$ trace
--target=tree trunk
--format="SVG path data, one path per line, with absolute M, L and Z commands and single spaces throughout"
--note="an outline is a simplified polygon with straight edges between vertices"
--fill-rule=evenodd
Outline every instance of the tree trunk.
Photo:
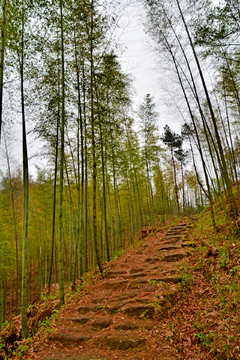
M 231 209 L 234 217 L 236 220 L 237 214 L 236 206 L 235 204 L 232 189 L 231 183 L 229 177 L 222 145 L 218 130 L 217 124 L 213 109 L 207 88 L 205 81 L 200 64 L 198 59 L 192 39 L 190 34 L 183 14 L 180 5 L 179 0 L 176 0 L 177 5 L 184 25 L 187 34 L 193 53 L 199 73 L 204 90 L 211 117 L 214 129 L 218 147 L 220 155 L 221 161 L 220 167 L 221 166 L 222 166 L 223 176 L 224 177 L 227 188 L 229 199 L 231 205 Z
M 4 65 L 4 61 L 5 41 L 5 29 L 6 5 L 6 0 L 2 0 L 2 17 L 1 32 L 1 36 L 0 55 L 0 144 L 1 142 L 2 121 L 2 116 L 3 98 L 3 81 Z
M 96 165 L 95 144 L 95 128 L 94 121 L 95 123 L 94 114 L 94 104 L 93 83 L 93 0 L 91 2 L 91 58 L 91 91 L 91 127 L 92 149 L 92 155 L 93 167 L 92 171 L 93 171 L 92 177 L 93 179 L 93 237 L 95 249 L 96 258 L 99 269 L 102 274 L 103 272 L 103 268 L 101 262 L 100 254 L 99 249 L 97 238 L 97 223 L 96 202 Z
M 60 0 L 60 5 L 61 27 L 61 54 L 62 76 L 61 82 L 62 90 L 62 98 L 61 121 L 61 142 L 60 165 L 60 169 L 59 192 L 59 223 L 58 246 L 58 252 L 59 274 L 59 290 L 60 306 L 64 305 L 64 278 L 63 255 L 63 190 L 64 168 L 64 137 L 65 115 L 65 77 L 64 54 L 64 48 L 63 25 L 63 0 Z
M 178 217 L 180 214 L 180 207 L 178 193 L 177 179 L 176 172 L 176 167 L 174 159 L 173 150 L 171 147 L 171 154 L 173 166 L 174 176 L 174 181 L 175 187 L 174 185 L 176 199 L 178 212 Z
M 6 138 L 4 133 L 3 131 L 3 135 L 6 153 L 8 171 L 9 181 L 10 193 L 12 208 L 12 212 L 14 228 L 15 248 L 16 256 L 15 265 L 16 285 L 15 291 L 16 299 L 16 315 L 18 315 L 18 309 L 19 305 L 18 298 L 19 275 L 19 269 L 18 250 L 18 240 L 17 227 L 17 223 L 15 209 L 14 194 L 13 190 L 12 181 L 11 171 L 9 155 L 7 145 Z

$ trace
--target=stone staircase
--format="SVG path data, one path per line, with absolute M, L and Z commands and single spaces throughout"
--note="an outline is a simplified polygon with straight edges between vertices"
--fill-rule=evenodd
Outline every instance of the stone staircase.
M 143 240 L 142 244 L 132 249 L 108 266 L 104 279 L 97 280 L 95 284 L 87 286 L 82 294 L 77 296 L 59 312 L 55 330 L 49 336 L 46 340 L 43 347 L 38 349 L 35 358 L 46 360 L 66 359 L 71 360 L 100 360 L 123 359 L 141 360 L 152 359 L 174 360 L 180 358 L 161 331 L 161 321 L 166 318 L 167 309 L 173 305 L 176 300 L 178 284 L 183 279 L 179 268 L 188 254 L 189 248 L 194 246 L 193 242 L 187 240 L 186 233 L 186 223 L 182 222 L 176 226 L 172 227 L 165 233 L 158 232 Z

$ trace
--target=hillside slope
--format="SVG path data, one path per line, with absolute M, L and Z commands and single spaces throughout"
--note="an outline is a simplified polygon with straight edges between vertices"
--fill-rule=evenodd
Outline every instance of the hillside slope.
M 237 243 L 238 231 L 234 224 L 218 213 L 218 232 L 213 232 L 208 211 L 204 211 L 199 218 L 184 219 L 176 226 L 170 227 L 167 232 L 161 231 L 147 237 L 139 245 L 106 266 L 104 277 L 96 276 L 76 294 L 71 299 L 58 313 L 57 317 L 51 321 L 45 321 L 41 329 L 32 339 L 19 342 L 19 347 L 12 358 L 52 360 L 60 359 L 79 360 L 106 360 L 119 359 L 152 360 L 163 359 L 167 360 L 184 359 L 240 359 L 240 341 L 238 333 L 240 322 L 239 308 L 240 294 L 240 247 Z

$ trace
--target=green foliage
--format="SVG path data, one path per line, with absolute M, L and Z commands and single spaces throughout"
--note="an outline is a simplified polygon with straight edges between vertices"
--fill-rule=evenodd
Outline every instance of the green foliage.
M 198 342 L 208 349 L 210 348 L 210 345 L 212 341 L 212 337 L 213 335 L 212 333 L 206 334 L 202 332 L 198 333 L 200 334 L 195 334 L 194 337 L 197 338 Z
M 14 355 L 18 358 L 23 358 L 26 354 L 32 342 L 32 338 L 30 337 L 27 338 L 21 341 L 16 341 L 16 343 L 15 343 L 17 347 L 16 350 L 13 351 L 13 355 Z
M 193 282 L 193 278 L 191 273 L 187 272 L 186 272 L 182 274 L 181 282 L 178 283 L 178 288 L 180 292 L 185 293 L 189 292 L 191 288 Z
M 182 145 L 182 140 L 181 136 L 176 133 L 173 131 L 172 131 L 168 125 L 165 125 L 164 128 L 164 133 L 161 138 L 162 141 L 168 146 L 171 151 L 175 149 L 178 151 L 181 149 Z
M 55 319 L 59 311 L 59 310 L 54 309 L 50 317 L 47 317 L 43 320 L 38 322 L 38 328 L 41 329 L 49 329 L 51 327 L 51 323 L 53 319 Z
M 155 284 L 157 281 L 156 280 L 152 280 L 148 283 L 151 285 Z
M 227 268 L 227 266 L 229 263 L 229 253 L 227 249 L 222 248 L 219 252 L 221 257 L 220 258 L 219 262 L 221 267 L 226 268 Z

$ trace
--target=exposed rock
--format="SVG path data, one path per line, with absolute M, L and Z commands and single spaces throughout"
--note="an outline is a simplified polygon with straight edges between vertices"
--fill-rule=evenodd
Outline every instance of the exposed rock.
M 88 312 L 90 312 L 92 308 L 92 306 L 88 305 L 83 305 L 78 308 L 78 312 L 82 314 Z
M 164 246 L 166 244 L 174 244 L 178 243 L 180 238 L 175 239 L 175 238 L 170 237 L 163 242 Z
M 163 305 L 166 303 L 166 299 L 165 299 L 159 297 L 155 298 L 149 297 L 141 297 L 143 298 L 139 298 L 135 299 L 135 302 L 142 304 L 157 304 L 162 306 Z
M 160 258 L 159 257 L 151 258 L 153 257 L 148 257 L 143 261 L 147 262 L 151 262 L 151 263 L 160 261 Z
M 165 255 L 163 259 L 161 260 L 167 262 L 171 262 L 178 261 L 184 258 L 187 254 L 183 251 L 176 251 L 178 250 L 174 251 L 174 250 Z
M 105 341 L 106 341 L 106 345 L 113 349 L 119 349 L 124 350 L 137 347 L 145 342 L 145 339 L 131 336 L 131 337 L 121 334 L 115 334 L 117 335 L 106 336 Z
M 207 250 L 207 254 L 205 255 L 210 256 L 215 256 L 215 257 L 219 255 L 219 250 L 213 246 L 209 246 Z
M 138 278 L 134 280 L 129 284 L 130 289 L 131 288 L 138 288 L 143 285 L 147 283 L 149 281 L 145 278 Z
M 158 289 L 158 285 L 156 284 L 151 284 L 147 286 L 143 289 L 147 292 L 154 292 Z
M 74 322 L 81 324 L 84 324 L 90 321 L 91 319 L 91 317 L 86 315 L 81 315 L 83 316 L 80 316 L 76 318 L 69 318 L 66 320 Z
M 186 230 L 185 232 L 185 228 L 184 230 L 172 230 L 168 232 L 167 232 L 166 236 L 171 236 L 169 235 L 174 236 L 183 236 L 184 233 L 185 235 Z
M 137 321 L 133 321 L 127 320 L 115 326 L 115 329 L 118 330 L 132 330 L 140 328 L 143 329 L 150 330 L 154 327 L 154 323 L 148 322 L 142 322 L 142 320 Z
M 150 305 L 130 305 L 124 309 L 120 310 L 124 313 L 129 316 L 137 316 L 142 318 L 144 317 L 153 318 L 155 314 L 155 307 Z
M 174 302 L 175 304 L 176 296 L 176 292 L 178 291 L 174 290 L 176 291 L 172 290 L 166 290 L 161 294 L 162 298 L 164 298 L 168 301 L 173 304 Z
M 121 280 L 117 281 L 115 280 L 112 280 L 105 282 L 103 285 L 104 288 L 109 289 L 119 289 L 125 287 L 128 283 L 128 281 L 126 280 Z
M 192 221 L 198 221 L 198 217 L 194 216 L 189 216 Z
M 140 273 L 136 273 L 125 275 L 124 276 L 125 279 L 133 279 L 135 278 L 147 276 L 147 273 L 139 272 Z
M 167 250 L 171 250 L 180 249 L 181 247 L 180 245 L 174 244 L 176 245 L 172 244 L 165 244 L 161 246 L 158 250 L 159 251 Z
M 167 240 L 172 240 L 176 242 L 180 239 L 181 239 L 181 235 L 174 235 L 171 234 L 167 235 L 163 238 Z
M 177 276 L 170 276 L 156 277 L 151 279 L 151 281 L 162 282 L 173 283 L 177 283 L 182 281 L 182 278 L 183 277 L 175 275 Z
M 181 230 L 185 230 L 186 226 L 186 224 L 180 224 L 178 225 L 173 227 L 171 230 L 179 230 L 177 231 Z
M 179 266 L 180 265 L 176 263 L 162 262 L 161 261 L 161 266 L 160 264 L 159 268 L 161 271 L 161 273 L 171 273 L 176 272 Z
M 121 300 L 125 300 L 135 297 L 138 293 L 138 291 L 134 290 L 126 292 L 123 293 L 123 294 L 116 296 L 116 300 L 113 301 Z
M 196 243 L 193 241 L 183 241 L 181 245 L 183 247 L 191 247 L 195 248 L 196 247 Z
M 144 271 L 144 268 L 133 268 L 131 269 L 130 270 L 130 274 L 132 274 L 142 272 Z
M 115 326 L 115 329 L 118 330 L 133 330 L 139 328 L 139 327 L 140 326 L 135 323 L 128 320 L 125 321 Z
M 124 274 L 126 274 L 126 271 L 122 270 L 112 270 L 108 272 L 107 272 L 105 276 L 106 278 L 111 279 L 115 278 Z
M 95 298 L 91 300 L 91 303 L 96 304 L 101 304 L 104 300 L 104 298 Z
M 105 306 L 101 305 L 89 306 L 91 305 L 83 305 L 79 307 L 78 310 L 79 313 L 83 314 L 87 312 L 94 311 L 92 312 L 96 312 L 105 308 Z
M 92 324 L 92 327 L 95 329 L 103 329 L 109 327 L 113 321 L 113 319 L 108 317 L 104 317 L 106 318 L 99 318 L 95 320 Z
M 56 340 L 61 342 L 62 343 L 73 342 L 77 344 L 79 344 L 92 338 L 90 337 L 92 336 L 81 334 L 76 334 L 59 332 L 58 334 L 57 332 L 52 334 L 51 334 L 49 338 L 51 340 Z
M 109 305 L 108 308 L 109 313 L 113 313 L 115 312 L 122 307 L 128 303 L 129 303 L 129 300 L 124 300 L 126 301 L 117 302 L 112 305 Z

